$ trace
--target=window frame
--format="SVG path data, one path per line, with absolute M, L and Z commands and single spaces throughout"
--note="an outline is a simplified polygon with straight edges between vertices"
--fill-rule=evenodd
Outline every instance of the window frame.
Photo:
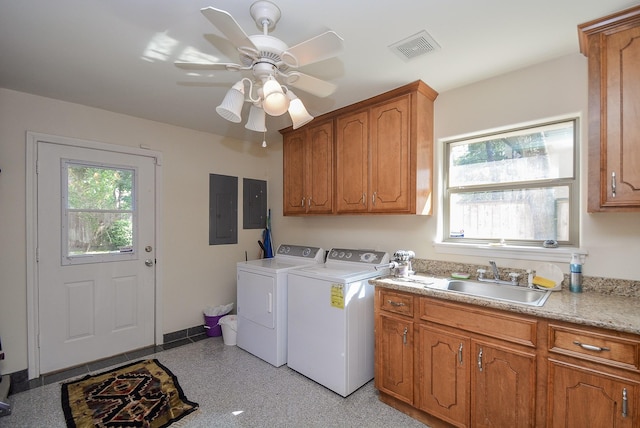
M 520 247 L 525 249 L 542 248 L 543 240 L 509 239 L 494 238 L 484 239 L 457 237 L 450 237 L 450 211 L 451 195 L 484 191 L 519 190 L 524 189 L 566 187 L 569 193 L 567 199 L 569 203 L 568 217 L 570 221 L 567 240 L 558 241 L 559 248 L 578 248 L 580 244 L 580 162 L 580 116 L 573 115 L 566 117 L 543 120 L 505 127 L 498 129 L 473 133 L 462 136 L 444 139 L 440 140 L 442 149 L 442 199 L 442 219 L 438 243 L 447 246 L 458 246 L 462 245 L 515 248 Z M 454 143 L 483 139 L 489 139 L 494 136 L 520 132 L 526 130 L 569 122 L 573 123 L 573 166 L 571 176 L 557 179 L 543 179 L 535 180 L 453 187 L 449 186 L 449 171 L 451 148 Z

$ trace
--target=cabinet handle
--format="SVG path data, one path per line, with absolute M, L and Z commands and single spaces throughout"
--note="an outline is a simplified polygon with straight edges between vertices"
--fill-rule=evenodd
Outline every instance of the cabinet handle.
M 477 359 L 477 363 L 479 370 L 480 371 L 482 372 L 483 371 L 482 358 L 483 354 L 483 350 L 484 349 L 480 348 L 479 353 Z
M 612 172 L 612 182 L 611 187 L 612 193 L 612 197 L 616 198 L 616 173 L 614 172 Z
M 403 344 L 406 345 L 407 343 L 407 339 L 408 327 L 406 327 L 404 328 L 403 337 Z
M 365 205 L 366 205 L 366 193 L 363 193 L 362 196 L 362 204 Z
M 310 195 L 307 199 L 307 205 L 310 209 L 311 203 L 311 199 Z
M 610 351 L 610 348 L 606 347 L 600 347 L 592 345 L 582 343 L 578 341 L 573 341 L 573 343 L 577 345 L 586 350 L 594 351 L 599 352 L 606 351 Z
M 405 303 L 403 302 L 397 302 L 390 300 L 386 301 L 392 306 L 398 307 L 403 306 L 405 306 Z
M 622 399 L 622 417 L 625 418 L 627 417 L 628 413 L 628 404 L 627 389 L 625 388 L 623 388 Z
M 458 351 L 458 356 L 459 364 L 462 365 L 463 363 L 463 343 L 460 343 Z
M 373 192 L 372 197 L 372 205 L 375 205 L 375 203 L 377 192 Z
M 305 200 L 304 196 L 301 200 L 301 207 L 304 208 L 305 204 Z

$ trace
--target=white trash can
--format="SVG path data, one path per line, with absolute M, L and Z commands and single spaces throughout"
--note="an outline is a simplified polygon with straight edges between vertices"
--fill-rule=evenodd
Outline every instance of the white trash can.
M 221 318 L 218 322 L 222 329 L 222 333 L 223 339 L 225 345 L 236 345 L 237 323 L 237 315 L 226 315 Z

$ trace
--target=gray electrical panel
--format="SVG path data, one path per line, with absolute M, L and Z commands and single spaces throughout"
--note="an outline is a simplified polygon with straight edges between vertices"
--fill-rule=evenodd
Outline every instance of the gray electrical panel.
M 238 220 L 237 216 L 238 204 L 238 177 L 210 174 L 209 223 L 209 245 L 232 244 L 237 244 L 238 240 Z
M 263 180 L 259 180 L 244 178 L 243 181 L 243 229 L 262 229 L 266 228 L 267 198 L 267 182 Z

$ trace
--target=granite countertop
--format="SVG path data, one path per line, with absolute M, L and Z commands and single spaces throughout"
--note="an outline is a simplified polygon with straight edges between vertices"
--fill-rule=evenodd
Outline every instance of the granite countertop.
M 573 293 L 563 288 L 561 291 L 554 291 L 543 306 L 538 307 L 471 296 L 442 289 L 447 280 L 443 278 L 434 278 L 434 284 L 429 286 L 395 277 L 386 277 L 377 279 L 369 280 L 372 285 L 441 299 L 466 303 L 549 319 L 557 320 L 640 335 L 640 298 L 605 295 L 594 292 Z

